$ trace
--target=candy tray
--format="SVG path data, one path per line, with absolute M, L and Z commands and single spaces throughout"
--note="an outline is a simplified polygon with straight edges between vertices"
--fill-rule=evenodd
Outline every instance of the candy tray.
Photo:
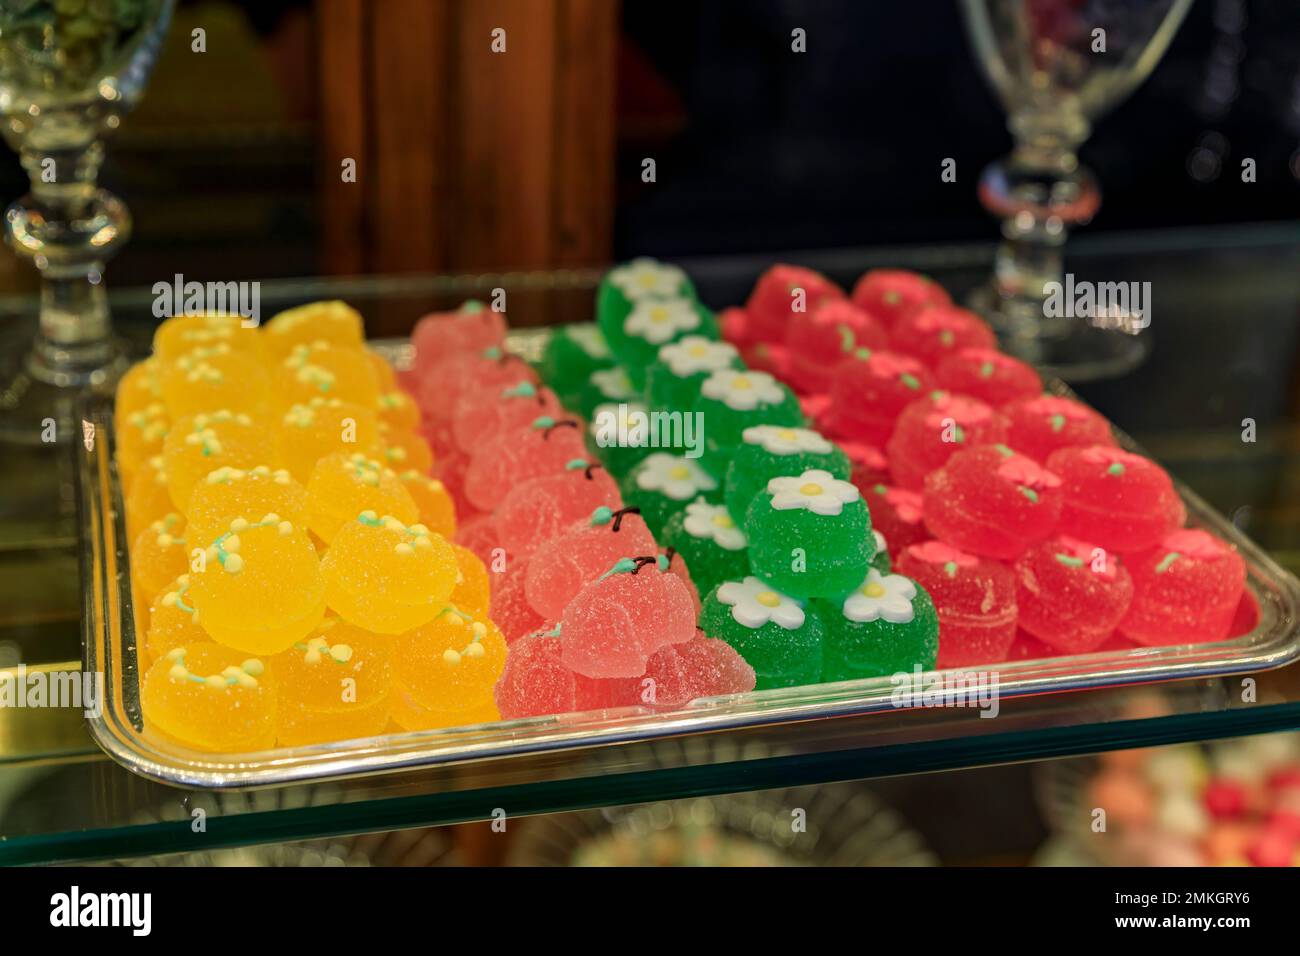
M 144 732 L 139 705 L 137 647 L 120 485 L 113 459 L 114 433 L 111 397 L 94 395 L 85 401 L 81 417 L 94 427 L 94 439 L 73 447 L 81 530 L 83 659 L 87 674 L 103 674 L 103 701 L 88 721 L 92 737 L 115 760 L 144 777 L 181 787 L 223 789 L 286 785 L 545 752 L 574 751 L 631 742 L 784 723 L 817 721 L 923 705 L 933 697 L 933 681 L 962 679 L 953 672 L 936 672 L 909 687 L 886 677 L 701 699 L 668 714 L 635 708 L 504 721 L 452 729 L 397 733 L 370 738 L 236 755 L 198 753 Z M 1300 657 L 1300 583 L 1201 499 L 1179 484 L 1191 526 L 1208 529 L 1238 547 L 1248 567 L 1248 587 L 1259 605 L 1259 621 L 1250 633 L 1219 643 L 1119 650 L 983 666 L 975 670 L 995 672 L 999 699 L 1126 684 L 1226 675 L 1279 667 Z M 507 347 L 526 358 L 537 358 L 546 338 L 545 329 L 513 333 Z M 410 362 L 410 347 L 396 340 L 369 343 L 401 368 Z M 1069 394 L 1063 383 L 1049 383 L 1050 391 Z M 1120 434 L 1120 444 L 1134 445 Z

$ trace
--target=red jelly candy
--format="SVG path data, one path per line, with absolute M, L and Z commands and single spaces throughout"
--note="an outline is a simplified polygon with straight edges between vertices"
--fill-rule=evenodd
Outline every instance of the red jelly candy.
M 525 635 L 548 627 L 546 621 L 532 609 L 526 598 L 525 591 L 526 560 L 510 561 L 505 572 L 494 576 L 491 592 L 489 616 L 508 642 L 512 643 Z
M 1009 424 L 1007 444 L 1043 464 L 1055 450 L 1067 447 L 1099 444 L 1115 445 L 1111 430 L 1106 419 L 1082 403 L 1064 397 L 1040 395 L 1035 397 L 1016 400 L 1001 409 Z
M 1003 565 L 973 556 L 936 540 L 906 547 L 898 561 L 896 572 L 912 579 L 929 593 L 935 605 L 940 623 L 939 646 L 936 666 L 941 669 L 965 667 L 1005 661 L 1016 635 L 1017 614 L 1015 581 L 1011 571 Z
M 1133 583 L 1128 571 L 1112 556 L 1090 544 L 1065 536 L 1059 536 L 1030 548 L 1013 566 L 1017 587 L 1016 598 L 1020 626 L 1060 652 L 1071 654 L 1086 653 L 1097 649 L 1111 634 L 1130 606 L 1133 594 Z
M 1085 540 L 1112 551 L 1126 552 L 1143 550 L 1154 546 L 1166 535 L 1181 526 L 1185 519 L 1185 509 L 1166 472 L 1153 461 L 1108 445 L 1063 448 L 1047 458 L 1047 468 L 1061 478 L 1063 502 L 1059 526 L 1062 533 Z
M 422 414 L 430 421 L 436 423 L 450 423 L 454 415 L 457 401 L 464 395 L 476 392 L 485 395 L 497 395 L 500 391 L 525 381 L 536 382 L 536 375 L 523 359 L 494 347 L 481 353 L 449 355 L 440 360 L 421 377 L 417 398 Z
M 756 681 L 755 671 L 727 642 L 698 634 L 690 640 L 663 648 L 649 658 L 644 676 L 634 682 L 640 685 L 639 702 L 660 710 L 679 708 L 698 698 L 747 692 L 754 689 Z
M 825 392 L 829 389 L 828 371 L 847 355 L 862 347 L 874 350 L 885 348 L 888 337 L 883 327 L 867 313 L 845 300 L 835 299 L 823 303 L 817 308 L 795 313 L 791 318 L 786 333 L 785 344 L 789 357 L 787 369 L 788 384 L 800 392 Z
M 1007 662 L 1045 659 L 1059 656 L 1060 652 L 1055 648 L 1045 643 L 1022 629 L 1018 629 L 1014 640 L 1007 654 Z
M 974 313 L 953 305 L 930 305 L 898 321 L 891 330 L 891 347 L 896 351 L 912 355 L 933 369 L 945 358 L 965 348 L 996 349 L 996 337 L 990 327 Z
M 1201 529 L 1182 529 L 1168 534 L 1154 547 L 1126 559 L 1134 584 L 1134 596 L 1127 613 L 1119 624 L 1119 630 L 1130 639 L 1147 646 L 1217 641 L 1227 638 L 1244 588 L 1246 573 L 1244 561 L 1232 546 Z
M 758 280 L 745 307 L 749 320 L 749 337 L 753 340 L 777 344 L 784 343 L 787 330 L 798 310 L 810 312 L 816 309 L 824 302 L 845 298 L 844 292 L 827 278 L 810 269 L 784 264 L 777 264 L 768 269 Z
M 555 420 L 548 416 L 541 416 L 526 428 L 501 435 L 481 446 L 471 458 L 464 478 L 464 492 L 470 503 L 484 511 L 494 511 L 513 487 L 526 480 L 564 471 L 568 463 L 585 459 L 586 450 L 579 424 L 575 419 Z
M 622 503 L 618 485 L 603 468 L 597 465 L 587 465 L 583 459 L 576 459 L 562 471 L 525 481 L 513 487 L 501 502 L 494 515 L 494 526 L 498 541 L 513 556 L 528 556 L 538 546 L 560 534 L 576 521 L 589 517 L 596 508 L 618 509 Z M 577 467 L 580 461 L 586 467 Z
M 471 551 L 486 565 L 491 565 L 495 557 L 494 551 L 501 547 L 496 535 L 492 515 L 478 515 L 458 526 L 455 538 L 456 542 Z
M 891 555 L 896 558 L 908 547 L 928 540 L 930 536 L 923 522 L 923 495 L 918 492 L 878 483 L 870 486 L 858 486 L 867 504 L 873 529 L 880 532 L 886 539 Z
M 951 300 L 947 292 L 938 284 L 924 275 L 904 270 L 886 269 L 875 269 L 864 274 L 855 285 L 851 297 L 854 304 L 863 309 L 891 328 L 902 319 L 926 306 L 951 304 Z
M 897 418 L 905 407 L 928 392 L 932 383 L 929 371 L 915 358 L 892 352 L 867 350 L 836 364 L 831 377 L 831 405 L 827 413 L 825 430 L 836 435 L 881 447 L 892 434 Z
M 852 469 L 850 480 L 861 490 L 878 483 L 887 483 L 889 476 L 887 459 L 883 452 L 876 446 L 854 441 L 839 441 L 839 446 L 849 459 Z
M 921 490 L 926 475 L 943 465 L 956 452 L 976 445 L 1005 443 L 1006 420 L 988 405 L 976 399 L 941 391 L 936 391 L 910 405 L 899 415 L 893 434 L 884 448 L 894 483 L 908 489 Z
M 718 313 L 717 318 L 722 338 L 727 341 L 742 347 L 751 343 L 750 324 L 748 315 L 744 309 L 737 307 L 730 307 Z
M 477 391 L 462 395 L 457 403 L 452 422 L 452 435 L 459 450 L 471 455 L 478 447 L 508 431 L 517 431 L 527 427 L 539 416 L 546 415 L 558 419 L 563 417 L 563 409 L 557 397 L 550 390 L 525 381 L 493 393 L 484 394 Z
M 622 558 L 654 553 L 656 549 L 654 537 L 635 509 L 613 510 L 608 507 L 597 507 L 560 534 L 538 545 L 531 555 L 525 577 L 525 593 L 530 605 L 546 620 L 558 620 L 569 602 L 588 584 L 600 577 Z
M 960 348 L 940 361 L 935 374 L 936 383 L 944 389 L 977 398 L 997 408 L 1016 400 L 1040 396 L 1042 391 L 1041 378 L 1031 366 L 991 348 Z
M 925 524 L 936 538 L 977 555 L 1003 559 L 1013 559 L 1033 543 L 1048 537 L 1056 526 L 1061 506 L 1060 479 L 1026 456 L 1017 454 L 1005 445 L 981 445 L 954 453 L 944 466 L 926 477 L 923 508 Z
M 560 643 L 557 637 L 539 631 L 520 636 L 510 644 L 505 664 L 494 689 L 495 702 L 502 718 L 507 720 L 575 711 L 575 675 L 560 661 Z

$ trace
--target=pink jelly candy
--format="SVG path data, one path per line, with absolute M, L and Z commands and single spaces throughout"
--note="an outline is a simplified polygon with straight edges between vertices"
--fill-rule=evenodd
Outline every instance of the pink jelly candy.
M 688 641 L 696 634 L 696 618 L 689 592 L 677 576 L 660 570 L 655 555 L 622 561 L 604 576 L 586 587 L 568 604 L 561 619 L 562 660 L 572 670 L 589 678 L 637 677 L 644 674 L 649 657 L 663 647 Z
M 915 490 L 921 489 L 926 475 L 943 465 L 954 452 L 977 445 L 1004 443 L 1006 436 L 1006 420 L 987 404 L 979 400 L 939 390 L 912 403 L 899 415 L 893 434 L 884 448 L 895 485 Z
M 894 352 L 868 350 L 840 362 L 831 373 L 831 404 L 824 427 L 831 434 L 882 447 L 894 430 L 896 420 L 904 408 L 930 391 L 932 381 L 930 373 L 917 359 Z
M 1246 569 L 1243 559 L 1231 545 L 1201 529 L 1182 529 L 1165 535 L 1156 546 L 1125 559 L 1133 579 L 1134 591 L 1132 602 L 1118 627 L 1122 634 L 1136 642 L 1147 646 L 1217 641 L 1228 637 L 1245 585 Z
M 562 471 L 521 482 L 509 491 L 494 513 L 494 525 L 499 543 L 513 556 L 528 556 L 539 546 L 559 535 L 577 521 L 586 519 L 598 508 L 613 510 L 623 506 L 618 485 L 603 467 L 576 458 Z
M 749 692 L 754 689 L 756 681 L 755 671 L 727 642 L 698 634 L 687 641 L 664 647 L 649 658 L 645 673 L 641 679 L 640 703 L 662 710 L 679 708 L 697 698 Z
M 858 486 L 867 504 L 873 528 L 881 533 L 888 543 L 891 556 L 898 557 L 909 545 L 921 543 L 931 538 L 923 522 L 923 495 L 918 492 L 887 485 L 882 482 L 867 486 Z
M 1059 526 L 1062 533 L 1091 542 L 1106 549 L 1121 552 L 1138 551 L 1155 546 L 1164 536 L 1181 526 L 1185 519 L 1185 508 L 1167 473 L 1153 461 L 1108 445 L 1063 448 L 1048 457 L 1047 468 L 1061 478 L 1063 500 Z
M 489 348 L 503 346 L 506 334 L 505 315 L 486 308 L 481 303 L 469 301 L 453 312 L 431 313 L 419 319 L 412 332 L 411 339 L 416 352 L 415 367 L 420 374 L 427 373 L 432 368 L 454 354 L 477 353 Z
M 1114 441 L 1109 424 L 1103 417 L 1089 407 L 1071 399 L 1048 395 L 1039 395 L 1034 397 L 1018 399 L 1006 405 L 1002 410 L 1008 421 L 1008 445 L 1043 464 L 1055 450 L 1066 447 L 1101 444 L 1113 445 Z
M 1049 536 L 1057 524 L 1061 507 L 1060 479 L 1027 456 L 1017 454 L 1005 445 L 982 445 L 955 452 L 942 467 L 925 478 L 923 508 L 925 525 L 936 538 L 976 555 L 1012 560 L 1028 546 Z
M 1042 383 L 1038 373 L 1029 365 L 992 348 L 969 347 L 960 349 L 944 358 L 936 368 L 935 379 L 940 388 L 976 398 L 996 408 L 1018 399 L 1031 398 L 1041 395 Z
M 749 320 L 748 334 L 752 340 L 776 344 L 784 343 L 787 330 L 798 310 L 812 312 L 825 302 L 846 298 L 844 292 L 830 280 L 811 269 L 778 263 L 768 269 L 758 280 L 745 307 Z
M 505 664 L 494 689 L 495 700 L 502 719 L 535 717 L 575 711 L 575 676 L 560 660 L 560 642 L 557 637 L 540 631 L 536 631 L 519 637 L 510 644 Z
M 934 370 L 947 357 L 964 348 L 996 349 L 996 338 L 991 328 L 977 314 L 954 305 L 929 305 L 899 320 L 891 329 L 891 347 L 896 351 L 912 355 Z
M 1129 608 L 1135 590 L 1130 574 L 1114 556 L 1091 544 L 1066 536 L 1058 536 L 1029 548 L 1014 564 L 1019 626 L 1061 653 L 1072 654 L 1086 653 L 1097 649 L 1112 633 Z
M 493 585 L 491 590 L 489 615 L 507 641 L 512 643 L 524 635 L 548 627 L 547 622 L 533 610 L 526 598 L 524 588 L 527 560 L 510 560 L 505 572 L 493 576 Z
M 457 447 L 466 454 L 471 454 L 483 444 L 498 437 L 505 432 L 523 430 L 539 416 L 545 415 L 557 419 L 563 418 L 563 409 L 557 397 L 548 389 L 523 381 L 486 396 L 476 391 L 461 396 L 457 403 L 452 422 L 452 435 Z
M 597 579 L 621 559 L 654 553 L 656 544 L 653 536 L 635 508 L 616 510 L 602 505 L 591 510 L 586 517 L 569 525 L 567 530 L 539 544 L 531 554 L 525 578 L 525 594 L 532 608 L 546 620 L 558 620 L 569 602 L 588 584 Z
M 417 401 L 424 416 L 432 422 L 451 422 L 459 399 L 464 395 L 476 393 L 486 396 L 498 394 L 502 390 L 526 381 L 536 382 L 536 374 L 522 358 L 493 347 L 481 353 L 458 354 L 445 357 L 425 373 L 421 379 Z
M 899 321 L 926 306 L 951 304 L 951 300 L 944 288 L 924 275 L 904 270 L 888 269 L 874 269 L 864 274 L 855 285 L 851 298 L 853 303 L 873 316 L 890 328 L 894 327 Z
M 906 548 L 897 562 L 896 572 L 915 581 L 929 593 L 936 607 L 940 626 L 937 667 L 943 669 L 1001 662 L 1006 659 L 1016 634 L 1017 615 L 1015 581 L 1011 571 L 1001 564 L 974 556 L 937 541 L 929 541 Z
M 722 338 L 726 341 L 742 347 L 751 344 L 750 324 L 748 315 L 743 308 L 735 307 L 729 307 L 718 313 L 717 318 Z
M 828 371 L 846 356 L 863 347 L 874 350 L 885 348 L 888 336 L 884 328 L 866 312 L 843 299 L 830 299 L 818 306 L 792 315 L 786 332 L 785 345 L 789 354 L 788 384 L 800 392 L 825 392 L 829 389 Z
M 525 428 L 501 435 L 483 445 L 471 456 L 464 480 L 464 492 L 470 503 L 484 511 L 494 511 L 514 486 L 530 479 L 564 472 L 568 463 L 586 459 L 586 451 L 580 426 L 576 419 L 555 419 L 549 416 L 540 416 Z
M 501 547 L 495 531 L 493 516 L 480 514 L 473 517 L 468 521 L 458 524 L 455 538 L 458 543 L 467 548 L 490 567 L 495 556 L 493 551 Z
M 674 548 L 668 547 L 659 551 L 669 563 L 669 573 L 676 575 L 688 589 L 693 605 L 697 621 L 702 611 L 702 602 L 698 589 L 690 576 L 685 560 Z

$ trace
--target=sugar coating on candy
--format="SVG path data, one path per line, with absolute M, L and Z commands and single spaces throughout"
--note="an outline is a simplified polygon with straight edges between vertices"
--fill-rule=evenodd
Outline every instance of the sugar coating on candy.
M 371 409 L 335 398 L 317 398 L 291 406 L 279 416 L 274 429 L 276 450 L 282 462 L 299 482 L 306 483 L 319 459 L 336 452 L 359 453 L 375 458 L 382 449 L 377 415 Z
M 199 751 L 237 753 L 267 749 L 274 744 L 278 696 L 273 671 L 261 660 L 234 649 L 206 642 L 174 648 L 151 665 L 142 682 L 140 701 L 146 729 Z
M 494 688 L 494 698 L 502 718 L 506 720 L 570 712 L 575 710 L 575 675 L 562 662 L 559 638 L 537 631 L 520 637 L 511 644 L 502 672 Z
M 787 328 L 801 310 L 814 311 L 827 302 L 844 299 L 844 293 L 838 286 L 816 271 L 802 267 L 777 263 L 759 277 L 745 307 L 750 321 L 750 334 L 755 339 L 770 343 L 784 342 Z
M 1127 569 L 1114 556 L 1091 544 L 1068 536 L 1061 535 L 1033 546 L 1017 560 L 1013 568 L 1016 579 L 1019 626 L 1055 650 L 1066 653 L 1085 653 L 1094 650 L 1108 638 L 1129 608 L 1133 595 L 1133 582 Z
M 477 391 L 486 396 L 525 381 L 535 381 L 536 377 L 531 368 L 521 359 L 496 347 L 491 347 L 479 353 L 468 354 L 456 352 L 445 354 L 429 369 L 421 373 L 417 398 L 422 413 L 429 422 L 450 425 L 458 399 L 469 392 Z
M 891 333 L 891 345 L 895 350 L 913 355 L 933 369 L 946 357 L 964 348 L 995 349 L 996 338 L 991 328 L 973 312 L 950 304 L 933 304 L 925 306 L 894 324 Z
M 398 690 L 393 709 L 393 720 L 408 730 L 434 729 L 490 722 L 501 718 L 494 697 L 494 688 L 501 676 L 507 656 L 507 642 L 493 622 L 470 615 L 453 606 L 429 622 L 396 638 L 395 676 Z
M 225 408 L 252 413 L 259 413 L 269 402 L 271 391 L 270 379 L 259 359 L 250 353 L 235 350 L 225 343 L 219 345 L 198 347 L 167 362 L 162 375 L 162 387 L 164 400 L 171 415 L 179 417 Z
M 417 433 L 395 429 L 382 422 L 379 425 L 379 440 L 382 447 L 381 460 L 390 467 L 396 470 L 414 470 L 424 473 L 431 472 L 434 463 L 433 454 L 427 441 Z
M 146 526 L 171 511 L 175 510 L 168 488 L 164 455 L 154 455 L 143 464 L 131 482 L 126 496 L 125 507 L 128 538 L 133 539 Z
M 940 388 L 979 399 L 996 408 L 1020 399 L 1033 399 L 1042 393 L 1042 379 L 1032 367 L 993 348 L 968 347 L 959 349 L 941 360 L 935 371 L 935 381 Z
M 896 555 L 911 544 L 920 543 L 930 537 L 923 521 L 924 498 L 921 493 L 880 483 L 876 483 L 862 490 L 875 528 L 883 534 Z
M 1222 640 L 1228 636 L 1245 586 L 1246 570 L 1243 559 L 1231 545 L 1201 529 L 1182 529 L 1166 534 L 1154 547 L 1128 557 L 1126 562 L 1133 579 L 1134 593 L 1129 609 L 1118 625 L 1123 636 L 1145 645 L 1195 643 Z
M 504 314 L 485 307 L 483 303 L 470 300 L 455 311 L 425 315 L 417 322 L 412 332 L 411 340 L 416 352 L 416 368 L 422 376 L 427 376 L 450 356 L 480 354 L 486 349 L 503 347 L 506 335 L 506 323 Z
M 263 341 L 272 355 L 283 358 L 297 345 L 325 342 L 337 347 L 360 348 L 364 340 L 363 320 L 359 313 L 347 303 L 337 300 L 310 303 L 277 313 L 263 325 Z
M 361 349 L 335 346 L 322 339 L 294 345 L 280 363 L 273 381 L 281 403 L 286 407 L 318 397 L 337 398 L 368 408 L 376 407 L 380 393 L 378 380 L 368 358 Z
M 1003 661 L 1015 637 L 1017 614 L 1014 577 L 1009 569 L 1000 564 L 974 556 L 936 540 L 906 547 L 897 563 L 898 573 L 910 578 L 926 590 L 934 602 L 940 622 L 940 637 L 937 661 L 938 668 L 961 667 Z
M 137 536 L 131 548 L 131 571 L 133 582 L 146 599 L 157 592 L 187 569 L 189 553 L 186 536 L 187 528 L 185 521 L 178 513 L 170 512 L 153 522 Z
M 695 699 L 743 693 L 753 690 L 756 684 L 755 671 L 734 648 L 722 640 L 708 638 L 698 634 L 688 641 L 664 647 L 650 657 L 645 673 L 639 682 L 642 688 L 639 701 L 659 711 L 683 707 Z
M 956 452 L 976 445 L 1006 443 L 1006 420 L 985 402 L 939 390 L 911 404 L 899 415 L 894 432 L 885 447 L 891 474 L 896 484 L 908 489 L 921 490 L 926 475 L 940 467 Z
M 968 552 L 1003 559 L 1013 559 L 1032 543 L 1046 538 L 1055 529 L 1061 510 L 1061 480 L 1032 459 L 1016 453 L 1004 444 L 971 447 L 952 455 L 944 466 L 926 477 L 923 507 L 925 524 L 936 537 Z
M 330 616 L 310 635 L 271 659 L 279 692 L 277 719 L 277 741 L 280 746 L 298 746 L 343 739 L 369 737 L 382 733 L 388 724 L 393 687 L 392 638 L 363 630 Z
M 161 452 L 165 438 L 171 427 L 171 420 L 166 407 L 161 401 L 154 401 L 125 414 L 119 414 L 116 419 L 118 425 L 116 450 L 119 464 L 132 471 L 153 456 Z
M 677 576 L 661 571 L 652 556 L 649 565 L 638 563 L 626 570 L 614 570 L 584 588 L 567 606 L 560 621 L 563 663 L 575 672 L 593 678 L 638 676 L 644 673 L 648 658 L 662 647 L 687 641 L 695 635 L 695 612 L 689 593 Z
M 1167 473 L 1153 461 L 1108 445 L 1062 448 L 1048 457 L 1047 468 L 1061 478 L 1063 499 L 1059 526 L 1062 533 L 1090 541 L 1109 550 L 1123 552 L 1143 550 L 1156 544 L 1162 537 L 1181 526 L 1185 519 L 1185 509 Z
M 381 392 L 375 409 L 380 421 L 394 428 L 406 431 L 414 431 L 419 428 L 421 418 L 419 409 L 413 398 L 405 392 L 397 388 Z
M 205 642 L 209 639 L 196 620 L 196 612 L 188 602 L 190 579 L 189 574 L 182 574 L 158 592 L 152 600 L 150 606 L 149 626 L 144 644 L 146 662 L 157 661 L 176 648 L 195 643 Z
M 325 614 L 324 583 L 316 551 L 305 531 L 272 512 L 258 517 L 236 517 L 225 531 L 210 542 L 203 553 L 202 571 L 190 571 L 189 603 L 197 611 L 199 624 L 216 642 L 254 654 L 275 654 L 314 630 Z
M 927 276 L 905 270 L 889 269 L 873 269 L 864 274 L 855 285 L 851 297 L 854 303 L 891 327 L 900 320 L 926 306 L 951 304 L 951 300 L 945 289 Z
M 1001 409 L 1008 420 L 1007 444 L 1043 464 L 1053 452 L 1066 447 L 1097 445 L 1115 445 L 1109 422 L 1094 410 L 1073 399 L 1049 395 L 1042 395 L 1013 401 Z
M 794 313 L 785 335 L 785 342 L 790 354 L 788 381 L 797 389 L 804 392 L 826 392 L 829 386 L 827 371 L 848 355 L 861 348 L 876 349 L 886 348 L 888 336 L 883 326 L 868 313 L 843 299 L 823 302 L 816 309 Z
M 539 544 L 532 553 L 524 577 L 524 592 L 529 604 L 543 620 L 558 620 L 569 602 L 587 585 L 598 578 L 621 559 L 651 553 L 656 549 L 655 539 L 635 508 L 615 510 L 603 505 L 592 509 L 588 516 L 573 523 L 561 534 Z
M 767 489 L 752 501 L 743 526 L 750 540 L 749 563 L 757 576 L 798 597 L 830 597 L 845 593 L 864 578 L 875 550 L 868 511 L 856 486 L 815 469 L 798 476 L 785 476 L 769 480 Z
M 162 401 L 161 378 L 163 363 L 161 359 L 155 356 L 133 364 L 124 374 L 118 384 L 115 392 L 114 407 L 115 419 L 120 422 L 135 412 Z
M 856 350 L 853 355 L 836 365 L 831 378 L 831 405 L 826 418 L 835 434 L 872 445 L 883 446 L 892 434 L 896 421 L 904 408 L 930 391 L 932 384 L 930 371 L 917 359 L 894 352 L 873 350 Z
M 410 493 L 395 471 L 377 460 L 360 453 L 349 454 L 340 452 L 323 457 L 313 471 L 306 487 L 310 529 L 328 544 L 339 530 L 364 510 L 392 516 L 404 524 L 417 523 L 419 511 Z
M 393 516 L 367 511 L 341 527 L 321 563 L 327 605 L 347 622 L 378 633 L 393 634 L 426 624 L 444 608 L 461 577 L 456 553 L 445 539 L 417 523 L 408 525 Z
M 449 599 L 450 603 L 480 619 L 487 618 L 489 610 L 491 586 L 489 573 L 485 564 L 472 550 L 454 542 L 449 542 L 456 557 L 460 578 Z
M 579 423 L 575 420 L 542 415 L 534 419 L 526 428 L 501 435 L 481 445 L 471 457 L 465 476 L 465 492 L 475 507 L 485 511 L 494 511 L 514 486 L 530 479 L 563 472 L 568 462 L 585 457 L 585 448 Z
M 470 550 L 486 564 L 493 562 L 495 557 L 493 552 L 499 549 L 502 556 L 509 553 L 501 549 L 495 531 L 492 515 L 478 515 L 458 526 L 456 541 Z
M 419 522 L 435 532 L 449 539 L 455 535 L 458 527 L 455 504 L 443 481 L 412 469 L 397 472 L 397 476 L 415 503 L 418 511 Z
M 261 464 L 275 462 L 275 451 L 270 430 L 258 424 L 247 414 L 225 408 L 177 419 L 163 443 L 163 456 L 168 490 L 177 511 L 185 512 L 193 486 L 213 470 L 220 467 L 251 468 Z
M 704 600 L 700 618 L 701 627 L 708 637 L 723 640 L 732 646 L 755 671 L 757 689 L 793 686 L 817 682 L 820 678 L 825 624 L 815 610 L 751 576 L 741 581 L 726 582 L 714 589 Z
M 307 524 L 307 491 L 286 469 L 274 468 L 264 464 L 245 469 L 225 466 L 213 470 L 194 486 L 186 511 L 187 520 L 196 540 L 209 541 L 226 529 L 232 520 L 242 515 L 274 513 L 300 527 Z
M 477 392 L 463 395 L 457 403 L 452 422 L 452 433 L 457 446 L 463 451 L 471 454 L 481 445 L 505 433 L 512 433 L 528 427 L 537 417 L 545 415 L 557 420 L 563 416 L 563 410 L 554 393 L 547 388 L 539 388 L 530 382 L 524 381 L 501 389 L 494 400 L 485 401 Z
M 228 314 L 175 315 L 160 324 L 154 335 L 153 350 L 159 360 L 165 363 L 197 348 L 210 348 L 225 344 L 232 349 L 260 356 L 264 340 L 255 329 L 244 327 L 242 317 Z
M 508 642 L 514 642 L 526 634 L 549 628 L 550 624 L 533 609 L 527 598 L 525 589 L 527 567 L 531 563 L 527 558 L 508 562 L 505 572 L 495 576 L 491 595 L 490 616 Z
M 495 512 L 494 525 L 498 541 L 512 555 L 525 556 L 578 521 L 583 520 L 598 508 L 618 509 L 623 505 L 618 485 L 603 468 L 593 465 L 583 457 L 567 463 L 562 470 L 520 483 L 507 494 Z
M 829 602 L 823 611 L 827 634 L 823 649 L 823 681 L 837 681 L 889 675 L 900 672 L 912 672 L 914 668 L 931 669 L 935 663 L 939 639 L 938 617 L 929 595 L 913 581 L 901 575 L 883 573 L 873 568 L 862 583 L 843 599 Z

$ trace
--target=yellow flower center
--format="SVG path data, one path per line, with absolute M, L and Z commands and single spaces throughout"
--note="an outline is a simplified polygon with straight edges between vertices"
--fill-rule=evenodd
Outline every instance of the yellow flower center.
M 737 376 L 732 381 L 732 388 L 738 390 L 746 390 L 753 387 L 751 382 L 746 376 Z
M 690 469 L 683 465 L 677 465 L 671 469 L 669 473 L 671 478 L 675 480 L 684 480 L 689 478 L 691 474 Z
M 688 349 L 688 353 L 691 357 L 700 358 L 705 356 L 707 349 L 702 345 L 696 345 Z
M 795 431 L 791 429 L 781 429 L 778 434 L 780 438 L 787 441 L 791 441 L 795 440 L 797 436 Z
M 653 287 L 656 283 L 656 278 L 654 274 L 649 272 L 644 272 L 638 277 L 638 281 L 641 287 L 648 289 Z
M 772 609 L 780 605 L 780 596 L 771 590 L 758 593 L 755 598 L 757 602 Z
M 662 323 L 668 320 L 669 314 L 667 310 L 661 307 L 658 307 L 651 310 L 650 317 L 653 322 L 658 323 Z
M 823 487 L 816 483 L 810 482 L 802 485 L 799 490 L 801 494 L 808 496 L 818 496 L 824 493 Z
M 862 588 L 862 592 L 865 596 L 873 598 L 878 598 L 882 597 L 886 594 L 886 590 L 883 585 L 878 582 L 873 581 L 868 583 Z
M 712 523 L 716 526 L 722 528 L 729 528 L 734 527 L 734 523 L 728 515 L 717 515 L 712 518 Z

